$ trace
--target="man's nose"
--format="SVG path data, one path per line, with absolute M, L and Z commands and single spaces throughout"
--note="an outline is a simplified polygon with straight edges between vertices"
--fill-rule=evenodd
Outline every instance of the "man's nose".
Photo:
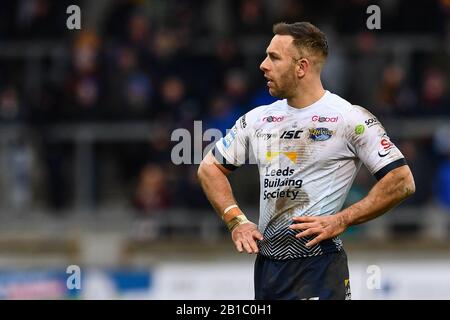
M 267 64 L 267 56 L 262 62 L 260 65 L 260 69 L 264 72 L 268 71 Z

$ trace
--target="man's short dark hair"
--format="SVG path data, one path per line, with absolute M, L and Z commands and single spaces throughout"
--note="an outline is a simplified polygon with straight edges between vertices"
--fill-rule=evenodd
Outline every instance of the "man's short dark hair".
M 317 60 L 316 62 L 323 66 L 328 54 L 328 43 L 325 35 L 319 28 L 308 22 L 298 22 L 290 24 L 282 22 L 274 24 L 273 29 L 273 33 L 276 35 L 289 35 L 294 38 L 293 43 L 302 55 L 313 55 Z

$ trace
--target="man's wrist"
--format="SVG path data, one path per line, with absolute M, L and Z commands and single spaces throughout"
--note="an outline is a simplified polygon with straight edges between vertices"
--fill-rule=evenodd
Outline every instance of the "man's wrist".
M 243 215 L 243 213 L 237 205 L 234 205 L 227 207 L 224 211 L 221 216 L 222 220 L 226 223 L 231 220 L 235 217 L 241 215 Z
M 352 225 L 350 216 L 350 212 L 348 210 L 344 210 L 336 215 L 337 216 L 339 225 L 345 228 L 345 229 Z
M 221 216 L 222 220 L 226 223 L 227 227 L 230 231 L 231 232 L 237 227 L 242 224 L 250 222 L 244 214 L 236 204 L 234 204 L 229 206 L 223 210 L 223 214 Z
M 240 214 L 240 215 L 234 217 L 228 221 L 226 223 L 229 230 L 231 232 L 237 227 L 242 224 L 244 224 L 250 222 L 244 214 Z

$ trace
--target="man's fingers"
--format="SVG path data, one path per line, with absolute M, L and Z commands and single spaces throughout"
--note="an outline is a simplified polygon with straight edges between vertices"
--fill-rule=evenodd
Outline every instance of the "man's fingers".
M 305 216 L 302 216 L 298 217 L 294 217 L 291 219 L 297 222 L 313 222 L 317 220 L 317 217 Z
M 300 238 L 303 237 L 308 236 L 322 232 L 320 228 L 311 228 L 297 234 L 296 237 L 296 238 Z
M 235 243 L 236 248 L 238 252 L 242 253 L 243 251 L 243 247 L 242 242 L 241 240 L 237 240 Z
M 289 226 L 289 229 L 300 230 L 305 230 L 310 228 L 317 227 L 317 225 L 313 223 L 297 223 Z
M 258 253 L 259 250 L 256 242 L 252 239 L 249 242 L 249 243 L 252 249 L 252 253 Z
M 245 240 L 243 241 L 243 245 L 244 249 L 248 252 L 246 253 L 251 253 L 249 254 L 253 253 L 253 251 L 249 243 L 247 243 L 249 242 Z
M 324 240 L 324 237 L 321 235 L 318 236 L 313 239 L 314 240 L 309 241 L 306 245 L 306 247 L 311 247 L 319 243 L 323 240 Z
M 261 241 L 263 240 L 263 235 L 257 230 L 255 230 L 252 234 L 253 238 Z
M 232 238 L 235 244 L 237 250 L 241 253 L 245 251 L 250 254 L 259 252 L 258 246 L 256 240 L 263 240 L 263 236 L 260 231 L 256 229 L 248 230 L 240 230 L 239 231 L 237 227 L 232 234 Z

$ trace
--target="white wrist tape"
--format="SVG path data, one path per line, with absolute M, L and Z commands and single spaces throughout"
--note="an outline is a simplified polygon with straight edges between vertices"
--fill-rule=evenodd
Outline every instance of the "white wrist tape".
M 228 213 L 231 209 L 236 208 L 239 206 L 235 204 L 234 204 L 232 205 L 231 205 L 224 209 L 223 214 L 224 215 Z

